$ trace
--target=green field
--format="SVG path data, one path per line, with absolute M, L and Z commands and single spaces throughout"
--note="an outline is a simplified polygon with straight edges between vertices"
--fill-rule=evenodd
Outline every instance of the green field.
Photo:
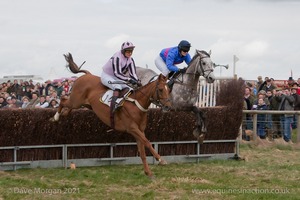
M 150 165 L 156 177 L 153 181 L 144 175 L 142 165 L 112 166 L 90 167 L 78 168 L 74 170 L 61 168 L 55 169 L 25 169 L 14 171 L 0 171 L 0 199 L 115 199 L 221 199 L 300 199 L 300 147 L 296 144 L 288 145 L 271 143 L 268 145 L 262 143 L 255 143 L 241 144 L 240 154 L 243 159 L 239 161 L 233 160 L 206 160 L 199 163 L 185 164 L 187 163 L 171 164 L 166 166 Z

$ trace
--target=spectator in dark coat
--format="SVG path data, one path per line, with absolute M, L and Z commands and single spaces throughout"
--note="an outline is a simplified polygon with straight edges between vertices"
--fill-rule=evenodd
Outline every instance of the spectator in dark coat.
M 266 114 L 258 114 L 257 117 L 257 134 L 261 139 L 265 139 L 266 137 L 265 126 L 266 128 Z M 268 110 L 268 108 L 266 104 L 265 103 L 264 99 L 260 98 L 259 98 L 257 102 L 257 104 L 253 105 L 253 109 L 256 110 Z
M 295 100 L 293 96 L 292 97 L 291 92 L 289 88 L 287 88 L 283 90 L 284 91 L 277 96 L 276 97 L 277 101 L 280 102 L 279 106 L 279 110 L 290 111 L 294 110 L 294 106 L 293 105 Z M 291 138 L 291 125 L 293 121 L 293 115 L 291 114 L 286 114 L 282 116 L 281 117 L 281 123 L 283 128 L 284 126 L 284 130 L 283 137 L 286 142 L 288 142 L 292 143 Z
M 281 127 L 280 120 L 280 115 L 278 114 L 273 114 L 272 117 L 272 137 L 274 138 L 278 138 L 282 136 L 282 133 L 283 127 Z M 280 88 L 275 89 L 277 90 L 273 90 L 273 96 L 270 100 L 270 103 L 269 110 L 279 110 L 279 105 L 281 103 L 276 100 L 276 95 L 277 97 L 279 92 L 280 94 L 281 90 Z
M 260 90 L 263 90 L 267 92 L 269 90 L 270 91 L 272 91 L 277 88 L 273 85 L 272 84 L 271 79 L 267 79 L 264 83 L 262 89 Z
M 0 109 L 6 107 L 7 105 L 7 103 L 5 97 L 1 96 L 0 97 Z
M 296 86 L 292 87 L 291 91 L 292 95 L 293 96 L 295 100 L 294 105 L 294 110 L 299 111 L 300 109 L 300 96 L 297 92 L 298 88 L 299 87 Z M 295 129 L 297 128 L 297 125 L 298 115 L 294 115 L 293 120 L 292 128 Z

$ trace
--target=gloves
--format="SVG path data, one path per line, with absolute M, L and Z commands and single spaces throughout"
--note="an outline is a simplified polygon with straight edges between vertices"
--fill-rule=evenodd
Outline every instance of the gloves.
M 186 72 L 187 68 L 185 67 L 183 68 L 178 70 L 178 72 L 184 74 Z
M 130 79 L 129 82 L 130 83 L 133 85 L 139 84 L 138 83 L 138 81 L 134 79 Z

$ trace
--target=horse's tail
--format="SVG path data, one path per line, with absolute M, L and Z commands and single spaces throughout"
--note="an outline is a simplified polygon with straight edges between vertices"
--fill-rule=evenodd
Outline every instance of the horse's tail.
M 87 70 L 82 70 L 80 69 L 81 67 L 85 62 L 79 67 L 77 65 L 73 60 L 73 58 L 71 54 L 72 53 L 67 53 L 69 54 L 64 54 L 64 56 L 66 60 L 68 63 L 69 64 L 65 67 L 69 68 L 69 70 L 75 74 L 82 72 L 83 73 L 88 74 L 92 74 Z

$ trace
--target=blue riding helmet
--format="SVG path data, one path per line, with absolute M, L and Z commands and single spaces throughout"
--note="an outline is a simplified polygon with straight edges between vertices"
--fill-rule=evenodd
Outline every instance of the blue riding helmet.
M 178 45 L 179 50 L 182 51 L 189 51 L 191 46 L 191 44 L 187 41 L 185 40 L 184 40 L 180 41 L 180 43 Z

